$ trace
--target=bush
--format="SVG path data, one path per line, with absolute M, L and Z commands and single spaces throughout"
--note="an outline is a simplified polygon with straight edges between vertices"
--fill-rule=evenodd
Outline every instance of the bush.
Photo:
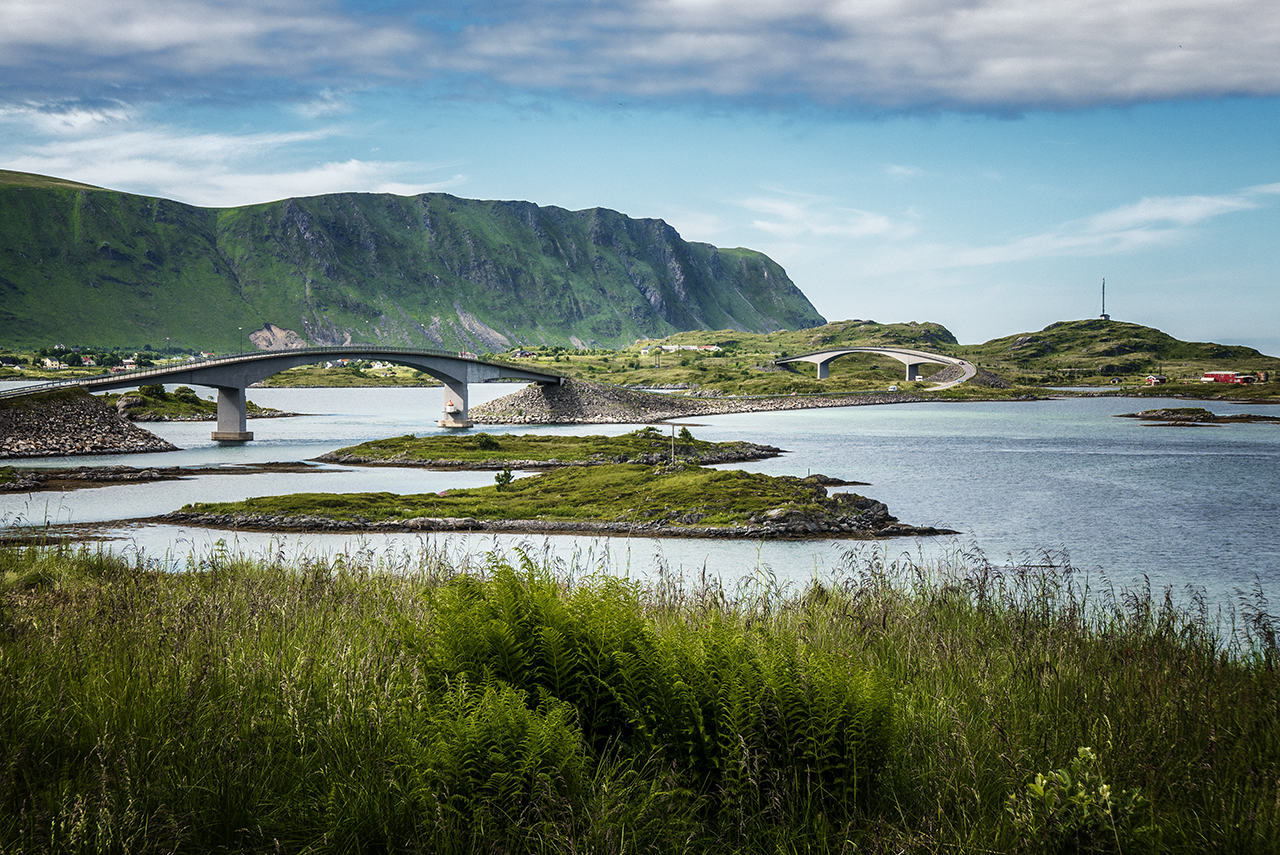
M 712 795 L 708 808 L 733 815 L 771 810 L 815 809 L 842 814 L 865 802 L 889 753 L 892 724 L 890 694 L 877 678 L 850 665 L 843 657 L 815 653 L 787 633 L 755 633 L 725 618 L 697 626 L 677 626 L 659 633 L 642 612 L 635 588 L 623 580 L 608 577 L 565 594 L 552 578 L 527 563 L 518 574 L 509 564 L 496 563 L 487 582 L 461 576 L 435 594 L 431 627 L 402 624 L 406 646 L 419 652 L 425 678 L 441 692 L 463 684 L 510 687 L 534 707 L 564 704 L 573 710 L 586 755 L 599 759 L 610 753 L 639 758 L 657 756 L 672 767 L 684 787 Z
M 139 386 L 138 391 L 142 396 L 158 400 L 166 400 L 170 397 L 161 384 L 149 384 Z

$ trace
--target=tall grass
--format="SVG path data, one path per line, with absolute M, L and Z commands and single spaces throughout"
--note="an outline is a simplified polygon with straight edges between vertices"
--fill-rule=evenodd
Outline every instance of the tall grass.
M 975 555 L 933 565 L 855 549 L 832 577 L 791 592 L 764 578 L 731 592 L 713 581 L 687 584 L 667 573 L 641 585 L 518 552 L 467 564 L 428 548 L 391 564 L 360 555 L 297 562 L 214 553 L 192 558 L 185 572 L 160 572 L 148 562 L 56 545 L 0 550 L 0 850 L 7 852 L 521 852 L 1278 851 L 1280 826 L 1280 707 L 1276 623 L 1259 591 L 1226 615 L 1211 615 L 1202 599 L 1183 607 L 1149 590 L 1091 592 L 1062 561 L 1035 567 L 994 567 Z

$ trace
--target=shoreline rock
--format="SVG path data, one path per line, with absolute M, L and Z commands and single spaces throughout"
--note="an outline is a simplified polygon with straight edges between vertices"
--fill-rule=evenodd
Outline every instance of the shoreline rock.
M 320 462 L 348 465 L 400 467 L 464 471 L 496 471 L 504 469 L 530 471 L 620 463 L 630 463 L 655 466 L 669 462 L 669 453 L 646 453 L 630 459 L 624 455 L 565 461 L 554 458 L 542 460 L 510 459 L 476 461 L 472 460 L 389 458 L 367 458 L 359 455 L 330 452 L 313 459 Z M 739 441 L 738 448 L 679 455 L 679 459 L 700 465 L 751 462 L 779 456 L 786 452 L 779 447 Z
M 1118 418 L 1130 418 L 1159 423 L 1151 426 L 1198 426 L 1241 423 L 1280 423 L 1280 417 L 1249 414 L 1218 415 L 1204 408 L 1188 407 L 1186 408 L 1160 408 L 1133 413 L 1119 414 Z
M 956 531 L 906 525 L 887 515 L 887 510 L 880 524 L 858 529 L 849 524 L 789 518 L 784 515 L 749 525 L 728 527 L 621 522 L 528 520 L 486 520 L 473 518 L 425 517 L 389 521 L 342 520 L 325 517 L 258 514 L 219 514 L 176 511 L 148 520 L 156 523 L 233 530 L 300 533 L 396 532 L 415 533 L 456 532 L 549 534 L 595 534 L 607 536 L 703 538 L 710 539 L 885 539 L 893 537 L 955 535 Z
M 0 459 L 75 456 L 105 454 L 146 453 L 179 450 L 169 442 L 133 424 L 118 414 L 116 410 L 81 388 L 73 387 L 0 400 Z

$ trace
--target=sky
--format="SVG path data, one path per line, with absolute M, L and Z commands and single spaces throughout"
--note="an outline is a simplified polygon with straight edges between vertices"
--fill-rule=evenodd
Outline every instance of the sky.
M 206 206 L 233 206 L 329 192 L 448 193 L 470 198 L 523 200 L 573 209 L 603 207 L 668 222 L 686 239 L 761 250 L 779 262 L 825 318 L 941 323 L 967 344 L 1100 314 L 1103 279 L 1111 318 L 1156 327 L 1182 339 L 1247 345 L 1280 357 L 1280 7 L 1272 0 L 525 0 L 410 2 L 390 0 L 0 0 L 0 166 Z

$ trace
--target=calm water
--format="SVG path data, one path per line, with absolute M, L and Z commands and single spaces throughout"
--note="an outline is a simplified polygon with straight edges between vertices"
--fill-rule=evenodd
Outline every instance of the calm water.
M 1280 512 L 1280 426 L 1263 424 L 1192 428 L 1148 427 L 1113 415 L 1175 402 L 1105 398 L 1020 403 L 916 404 L 699 418 L 694 434 L 705 439 L 750 439 L 788 448 L 788 455 L 742 467 L 778 475 L 814 472 L 871 483 L 857 490 L 883 501 L 905 522 L 951 528 L 964 533 L 957 538 L 889 541 L 867 548 L 927 555 L 976 547 L 994 562 L 1035 560 L 1040 550 L 1065 551 L 1074 566 L 1127 586 L 1147 575 L 1155 586 L 1201 586 L 1219 603 L 1261 581 L 1273 593 L 1280 578 L 1280 548 L 1272 534 Z M 258 440 L 243 446 L 220 447 L 209 440 L 210 423 L 174 423 L 147 426 L 185 450 L 168 454 L 76 458 L 73 463 L 204 466 L 307 459 L 341 446 L 384 436 L 436 433 L 441 389 L 250 389 L 250 398 L 261 405 L 317 414 L 297 419 L 250 420 Z M 50 493 L 0 495 L 0 520 L 12 523 L 86 523 L 153 516 L 192 501 L 234 500 L 295 491 L 433 491 L 492 483 L 492 474 L 325 467 L 301 475 L 206 475 L 175 482 Z M 766 566 L 783 581 L 804 582 L 836 565 L 850 541 L 754 543 L 669 539 L 556 537 L 530 545 L 567 555 L 576 552 L 609 571 L 646 575 L 658 561 L 691 577 L 706 572 L 732 581 Z M 138 524 L 112 529 L 116 547 L 180 560 L 193 550 L 205 554 L 219 538 L 250 552 L 324 553 L 356 549 L 401 553 L 418 549 L 425 537 L 267 536 Z M 430 543 L 464 555 L 521 543 L 517 538 L 468 536 L 431 537 Z M 543 433 L 620 433 L 635 426 L 536 428 Z M 512 391 L 511 385 L 472 386 L 472 405 Z M 1212 404 L 1219 413 L 1250 411 L 1248 406 Z M 29 461 L 32 466 L 67 466 L 65 460 Z

